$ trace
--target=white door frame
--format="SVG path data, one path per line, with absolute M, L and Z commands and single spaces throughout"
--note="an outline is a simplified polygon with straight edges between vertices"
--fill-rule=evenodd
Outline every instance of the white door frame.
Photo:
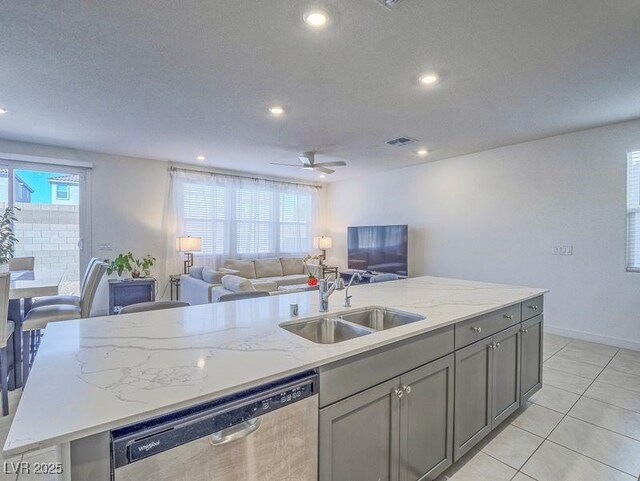
M 51 163 L 41 163 L 28 161 L 12 160 L 5 158 L 0 158 L 0 166 L 5 166 L 8 170 L 8 182 L 7 186 L 8 194 L 8 206 L 14 206 L 14 191 L 13 186 L 15 170 L 29 170 L 73 174 L 78 174 L 80 179 L 79 186 L 79 199 L 80 203 L 79 214 L 79 256 L 80 262 L 79 271 L 81 277 L 91 257 L 91 249 L 92 243 L 91 236 L 92 232 L 91 225 L 91 169 L 87 168 Z

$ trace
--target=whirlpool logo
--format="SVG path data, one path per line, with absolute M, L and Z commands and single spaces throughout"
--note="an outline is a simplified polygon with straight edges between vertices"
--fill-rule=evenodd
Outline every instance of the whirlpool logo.
M 161 441 L 157 440 L 138 446 L 137 448 L 139 452 L 147 452 L 155 447 L 159 446 Z

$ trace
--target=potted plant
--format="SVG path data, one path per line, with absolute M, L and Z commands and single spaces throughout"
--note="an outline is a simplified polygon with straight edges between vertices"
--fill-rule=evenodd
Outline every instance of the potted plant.
M 120 254 L 110 262 L 106 272 L 110 275 L 115 272 L 120 278 L 124 272 L 129 272 L 132 278 L 148 277 L 150 274 L 150 268 L 156 263 L 156 258 L 148 254 L 142 258 L 135 258 L 132 253 L 130 252 L 124 254 Z
M 308 274 L 308 286 L 315 286 L 318 284 L 318 280 L 317 276 L 319 269 L 319 265 L 309 265 L 307 261 L 314 260 L 318 260 L 320 257 L 317 255 L 308 255 L 303 258 L 303 262 L 305 266 L 306 270 Z
M 17 221 L 15 214 L 15 208 L 6 208 L 0 219 L 0 272 L 7 272 L 9 269 L 9 259 L 14 258 L 15 246 L 18 240 L 13 231 L 13 222 Z

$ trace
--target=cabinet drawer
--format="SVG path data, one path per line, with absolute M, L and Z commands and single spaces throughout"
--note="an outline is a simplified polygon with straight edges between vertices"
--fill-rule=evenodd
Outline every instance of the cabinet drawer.
M 496 311 L 459 323 L 455 325 L 455 348 L 459 349 L 480 340 L 490 336 L 521 321 L 521 305 L 519 304 Z
M 525 301 L 521 304 L 522 306 L 522 319 L 523 321 L 534 317 L 543 313 L 543 295 L 535 298 Z
M 453 326 L 448 326 L 416 337 L 355 356 L 346 360 L 337 362 L 320 368 L 320 406 L 323 407 L 362 391 L 372 386 L 393 378 L 448 354 L 454 350 L 454 339 Z

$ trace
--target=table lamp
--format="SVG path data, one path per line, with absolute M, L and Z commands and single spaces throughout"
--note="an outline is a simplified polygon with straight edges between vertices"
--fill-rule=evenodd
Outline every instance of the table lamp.
M 319 237 L 315 237 L 313 243 L 314 248 L 322 250 L 322 255 L 320 260 L 320 264 L 322 264 L 326 258 L 326 249 L 332 248 L 332 240 L 330 237 L 323 236 Z
M 182 236 L 184 237 L 176 237 L 176 251 L 185 253 L 186 258 L 184 262 L 184 273 L 188 274 L 189 269 L 193 264 L 193 252 L 198 252 L 202 250 L 202 238 L 200 237 Z

